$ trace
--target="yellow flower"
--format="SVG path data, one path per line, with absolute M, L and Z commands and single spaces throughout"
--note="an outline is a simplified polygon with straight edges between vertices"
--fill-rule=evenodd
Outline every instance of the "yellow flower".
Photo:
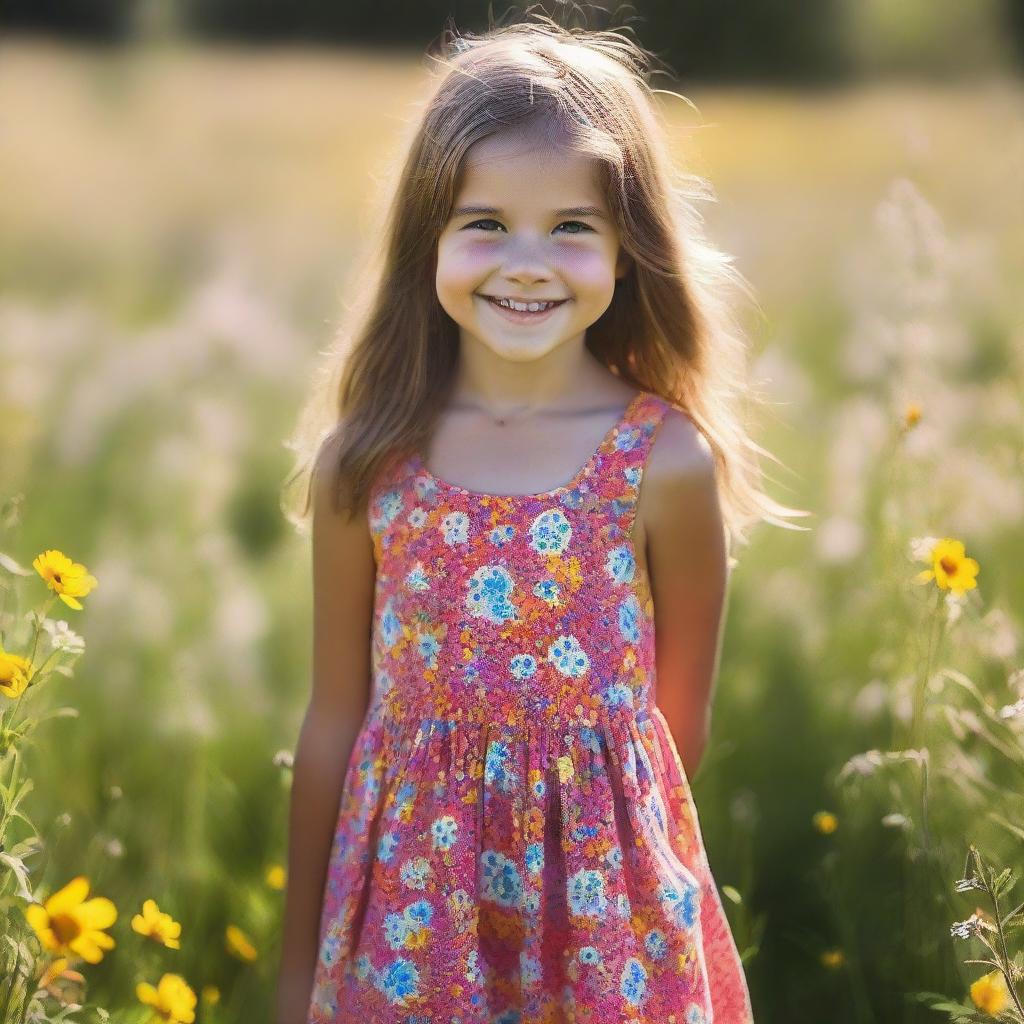
M 79 563 L 73 563 L 68 557 L 58 550 L 48 549 L 34 559 L 33 566 L 47 583 L 50 589 L 54 590 L 65 604 L 74 609 L 80 610 L 82 606 L 77 598 L 87 595 L 99 582 L 88 573 L 85 566 Z
M 284 889 L 286 881 L 286 872 L 283 866 L 275 863 L 269 866 L 265 874 L 265 880 L 267 885 L 276 890 L 280 890 Z
M 235 925 L 229 924 L 226 929 L 226 949 L 233 955 L 245 961 L 254 961 L 259 954 L 244 931 Z
M 169 948 L 180 949 L 181 924 L 173 920 L 169 914 L 160 911 L 156 902 L 150 898 L 144 901 L 141 915 L 137 914 L 131 919 L 131 926 L 137 932 Z
M 574 772 L 573 762 L 570 756 L 566 755 L 562 755 L 557 758 L 557 766 L 560 782 L 564 784 L 568 782 L 573 778 Z
M 933 546 L 922 555 L 922 560 L 932 562 L 932 567 L 917 574 L 915 582 L 925 583 L 934 578 L 935 582 L 940 589 L 948 589 L 957 594 L 963 594 L 966 590 L 976 588 L 975 578 L 980 568 L 979 563 L 972 558 L 966 557 L 964 545 L 961 541 L 950 538 L 943 538 L 936 541 Z
M 993 971 L 978 978 L 970 987 L 970 995 L 972 1000 L 977 1007 L 987 1013 L 994 1016 L 1003 1011 L 1010 1004 L 1010 998 L 1005 979 L 1000 971 Z
M 115 940 L 102 930 L 111 926 L 117 919 L 116 907 L 108 898 L 98 897 L 86 900 L 89 890 L 89 881 L 83 876 L 77 876 L 63 888 L 49 897 L 45 904 L 34 903 L 24 908 L 26 918 L 47 950 L 58 955 L 76 954 L 91 964 L 102 961 L 103 950 L 115 947 Z
M 838 828 L 838 819 L 833 813 L 826 811 L 819 811 L 814 814 L 812 819 L 815 827 L 818 831 L 824 834 L 831 834 Z
M 201 992 L 201 997 L 203 1002 L 209 1005 L 216 1005 L 220 1000 L 220 991 L 218 987 L 211 984 L 203 985 Z
M 0 645 L 0 693 L 12 699 L 18 697 L 27 687 L 32 675 L 31 662 L 18 655 L 7 652 Z
M 844 963 L 845 959 L 843 952 L 837 948 L 825 950 L 820 954 L 820 960 L 823 965 L 830 969 L 835 969 L 839 967 Z
M 909 429 L 916 425 L 920 420 L 922 415 L 922 410 L 919 404 L 915 402 L 910 402 L 905 409 L 905 415 L 904 419 L 906 428 Z
M 195 993 L 180 975 L 173 973 L 164 973 L 156 987 L 146 982 L 139 982 L 136 987 L 136 994 L 139 1001 L 154 1008 L 152 1018 L 170 1024 L 191 1024 L 195 1019 L 194 1007 L 197 1001 Z

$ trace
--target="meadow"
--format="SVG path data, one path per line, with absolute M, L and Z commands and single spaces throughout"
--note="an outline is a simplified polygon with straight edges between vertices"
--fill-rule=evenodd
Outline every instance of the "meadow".
M 420 99 L 424 70 L 417 57 L 356 51 L 141 46 L 111 53 L 15 38 L 0 42 L 0 586 L 0 1021 L 269 1021 L 284 880 L 289 759 L 309 690 L 311 616 L 308 541 L 282 518 L 277 497 L 292 460 L 284 446 L 320 350 L 327 347 L 366 251 L 373 189 Z M 1024 574 L 1024 325 L 1019 294 L 1024 248 L 1022 83 L 996 77 L 928 85 L 893 78 L 822 92 L 673 86 L 697 105 L 661 96 L 679 160 L 712 183 L 717 201 L 700 204 L 709 232 L 751 282 L 758 301 L 741 312 L 751 337 L 751 375 L 765 400 L 756 436 L 782 463 L 767 465 L 774 497 L 812 512 L 805 533 L 758 526 L 733 575 L 709 748 L 692 783 L 706 841 L 744 959 L 759 1024 L 1024 1020 L 1019 872 L 1024 866 Z M 77 609 L 48 584 L 67 568 L 57 554 L 83 566 Z M 94 937 L 78 954 L 60 940 L 69 915 Z

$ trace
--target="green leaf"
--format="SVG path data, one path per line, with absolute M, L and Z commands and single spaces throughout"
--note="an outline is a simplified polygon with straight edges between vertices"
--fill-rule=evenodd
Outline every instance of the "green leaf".
M 18 882 L 18 894 L 28 902 L 34 902 L 29 884 L 29 873 L 27 867 L 20 858 L 5 852 L 0 852 L 0 862 L 8 865 L 14 873 Z

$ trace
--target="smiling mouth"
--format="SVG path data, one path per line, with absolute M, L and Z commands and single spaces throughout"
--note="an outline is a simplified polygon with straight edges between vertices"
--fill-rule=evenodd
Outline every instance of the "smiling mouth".
M 547 317 L 556 309 L 569 300 L 558 300 L 549 304 L 544 308 L 536 311 L 520 310 L 504 305 L 491 296 L 481 295 L 485 300 L 501 314 L 504 318 L 513 322 L 529 322 L 538 321 Z

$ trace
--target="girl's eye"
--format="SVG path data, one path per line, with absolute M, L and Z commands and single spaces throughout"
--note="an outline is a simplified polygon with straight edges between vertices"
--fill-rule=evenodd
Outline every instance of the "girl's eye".
M 489 219 L 485 219 L 472 222 L 464 227 L 466 230 L 474 228 L 482 224 L 498 224 L 497 220 Z M 592 231 L 593 229 L 588 225 L 582 222 L 576 221 L 567 221 L 557 226 L 560 227 L 567 225 L 575 225 L 585 231 Z M 583 232 L 577 231 L 570 231 L 569 234 L 578 234 Z

